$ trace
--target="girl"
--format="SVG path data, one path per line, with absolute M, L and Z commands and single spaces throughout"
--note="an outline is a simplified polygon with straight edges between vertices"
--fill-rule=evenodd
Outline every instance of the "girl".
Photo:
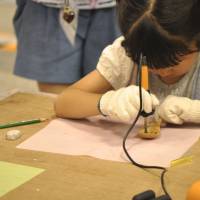
M 81 118 L 100 114 L 126 122 L 132 121 L 136 116 L 139 109 L 139 90 L 135 83 L 135 75 L 137 70 L 137 66 L 141 54 L 145 56 L 150 73 L 150 90 L 154 95 L 150 94 L 146 91 L 142 89 L 143 101 L 143 110 L 149 112 L 157 106 L 156 113 L 164 120 L 171 123 L 180 124 L 187 122 L 200 123 L 200 56 L 199 52 L 200 46 L 200 0 L 179 0 L 175 1 L 169 0 L 118 0 L 118 8 L 119 22 L 123 36 L 119 38 L 111 45 L 104 49 L 95 70 L 73 85 L 59 95 L 55 103 L 55 109 L 57 116 L 67 118 Z

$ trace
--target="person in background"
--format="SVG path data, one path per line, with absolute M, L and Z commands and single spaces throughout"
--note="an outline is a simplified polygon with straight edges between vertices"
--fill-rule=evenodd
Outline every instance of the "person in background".
M 63 22 L 67 27 L 67 23 L 62 20 L 61 12 L 64 5 L 62 0 L 16 0 L 17 8 L 14 18 L 14 25 L 18 42 L 17 54 L 15 63 L 14 74 L 37 81 L 40 90 L 45 92 L 60 93 L 65 88 L 77 81 L 95 68 L 101 52 L 107 45 L 112 43 L 120 34 L 116 18 L 116 14 L 115 1 L 101 0 L 96 1 L 80 0 L 74 1 L 72 9 L 79 10 L 76 16 L 77 25 L 74 43 L 71 43 L 62 25 Z
M 100 114 L 124 122 L 132 122 L 138 114 L 140 104 L 139 89 L 136 85 L 135 74 L 142 55 L 146 57 L 147 65 L 149 69 L 149 78 L 151 94 L 143 89 L 142 91 L 143 99 L 142 109 L 148 113 L 156 108 L 156 116 L 167 122 L 177 124 L 182 124 L 187 122 L 196 123 L 200 123 L 200 56 L 199 52 L 200 48 L 200 0 L 179 0 L 175 2 L 170 0 L 118 0 L 117 8 L 118 12 L 120 26 L 123 36 L 119 37 L 113 44 L 106 47 L 103 51 L 95 70 L 71 86 L 59 95 L 55 103 L 55 111 L 58 117 L 77 119 Z

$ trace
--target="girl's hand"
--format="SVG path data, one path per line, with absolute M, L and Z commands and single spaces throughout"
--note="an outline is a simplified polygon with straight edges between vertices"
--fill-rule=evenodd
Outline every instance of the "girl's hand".
M 158 117 L 158 116 L 165 121 L 170 123 L 177 124 L 182 124 L 185 122 L 200 123 L 200 101 L 198 100 L 192 100 L 188 98 L 184 97 L 179 97 L 171 95 L 170 94 L 158 108 L 156 112 L 157 119 Z
M 102 114 L 107 116 L 111 118 L 112 119 L 118 120 L 124 122 L 131 122 L 137 115 L 140 107 L 139 88 L 138 86 L 132 86 L 134 85 L 125 88 L 122 88 L 116 91 L 112 90 L 104 94 L 101 98 L 99 104 L 99 108 Z M 142 107 L 144 111 L 148 113 L 152 111 L 159 103 L 158 99 L 152 94 L 150 94 L 146 91 L 143 88 L 142 91 L 143 103 Z

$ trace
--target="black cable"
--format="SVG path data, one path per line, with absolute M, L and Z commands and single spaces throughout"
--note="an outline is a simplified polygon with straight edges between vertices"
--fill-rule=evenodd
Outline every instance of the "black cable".
M 142 112 L 142 103 L 143 105 L 142 96 L 142 88 L 141 84 L 142 72 L 141 67 L 142 69 L 142 60 L 143 58 L 142 53 L 141 55 L 138 67 L 139 87 L 140 106 L 138 113 L 134 121 L 126 133 L 123 139 L 123 149 L 126 155 L 133 165 L 134 165 L 140 168 L 147 169 L 158 169 L 163 170 L 161 174 L 160 181 L 161 179 L 161 185 L 163 190 L 166 196 L 167 195 L 171 199 L 170 195 L 169 194 L 166 189 L 165 184 L 164 178 L 165 174 L 167 171 L 167 169 L 163 167 L 159 166 L 149 166 L 138 163 L 135 161 L 133 159 L 128 152 L 126 148 L 126 141 L 130 133 L 135 126 L 135 125 L 139 118 Z

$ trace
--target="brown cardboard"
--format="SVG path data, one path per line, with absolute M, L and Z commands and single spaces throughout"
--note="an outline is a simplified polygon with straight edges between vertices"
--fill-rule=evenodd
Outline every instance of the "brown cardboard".
M 40 152 L 17 149 L 14 147 L 45 126 L 48 122 L 0 130 L 0 160 L 42 168 L 47 170 L 40 175 L 2 197 L 1 200 L 78 200 L 131 200 L 133 195 L 148 189 L 153 189 L 159 194 L 163 194 L 160 184 L 160 170 L 144 170 L 131 165 L 130 163 L 121 163 L 97 159 L 85 156 L 69 156 Z M 18 93 L 0 102 L 0 123 L 4 123 L 12 121 L 46 117 L 50 119 L 55 117 L 53 109 L 53 99 L 49 97 L 31 94 L 22 93 Z M 200 178 L 200 141 L 186 154 L 196 156 L 192 164 L 179 166 L 170 169 L 165 177 L 167 190 L 175 200 L 184 200 L 187 189 L 192 182 Z M 9 141 L 5 140 L 5 133 L 12 129 L 19 129 L 23 134 L 21 138 L 15 141 Z

